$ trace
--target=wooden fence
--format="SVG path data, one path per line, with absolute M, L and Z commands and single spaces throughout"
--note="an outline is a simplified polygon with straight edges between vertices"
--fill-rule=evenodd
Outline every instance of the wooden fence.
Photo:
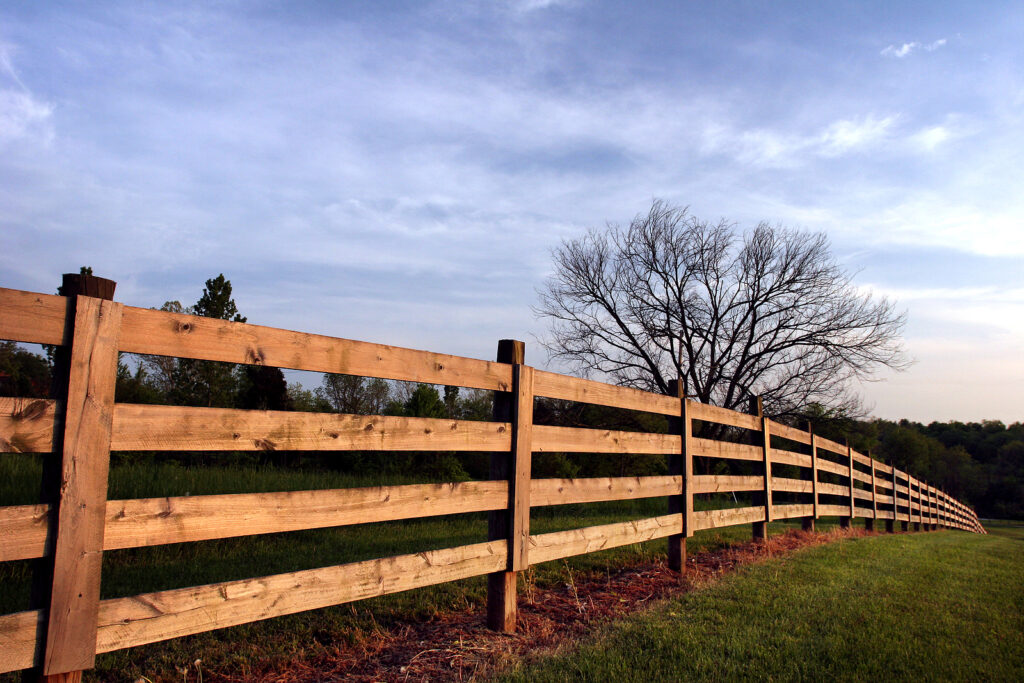
M 755 537 L 764 537 L 767 522 L 799 518 L 810 528 L 818 517 L 838 516 L 844 526 L 855 518 L 927 529 L 942 527 L 985 533 L 973 510 L 927 483 L 840 444 L 757 415 L 539 370 L 524 364 L 522 342 L 501 341 L 497 363 L 128 306 L 112 301 L 113 290 L 92 287 L 103 279 L 79 277 L 77 296 L 62 297 L 0 288 L 0 339 L 66 348 L 66 394 L 59 401 L 0 398 L 0 452 L 46 453 L 60 483 L 41 504 L 0 507 L 0 561 L 35 559 L 49 568 L 38 609 L 0 616 L 0 672 L 37 667 L 42 675 L 68 681 L 94 665 L 95 654 L 479 575 L 488 575 L 488 622 L 494 629 L 515 629 L 515 574 L 536 563 L 667 537 L 670 567 L 685 565 L 686 538 L 698 530 L 753 523 Z M 249 364 L 495 390 L 494 420 L 482 422 L 424 418 L 262 411 L 114 403 L 118 352 Z M 113 599 L 100 600 L 101 558 L 109 550 L 489 510 L 489 541 L 459 547 Z M 107 500 L 108 455 L 113 451 L 270 451 L 491 451 L 491 480 L 313 491 Z M 530 507 L 668 496 L 665 516 L 543 534 L 530 534 Z M 531 453 L 661 454 L 668 457 L 669 475 L 614 478 L 532 479 Z M 536 396 L 667 415 L 675 433 L 647 433 L 536 425 L 532 419 Z M 756 506 L 695 511 L 695 495 L 752 491 Z M 753 462 L 757 476 L 694 474 L 694 458 Z M 729 426 L 739 436 L 733 440 L 701 438 L 706 422 Z

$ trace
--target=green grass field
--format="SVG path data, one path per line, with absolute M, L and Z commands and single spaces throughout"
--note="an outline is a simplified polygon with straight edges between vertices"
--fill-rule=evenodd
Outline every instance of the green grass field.
M 993 524 L 987 536 L 948 531 L 925 534 L 882 536 L 843 540 L 742 568 L 713 586 L 661 604 L 650 611 L 610 624 L 579 647 L 529 664 L 503 678 L 510 681 L 801 680 L 905 680 L 1024 681 L 1024 526 Z

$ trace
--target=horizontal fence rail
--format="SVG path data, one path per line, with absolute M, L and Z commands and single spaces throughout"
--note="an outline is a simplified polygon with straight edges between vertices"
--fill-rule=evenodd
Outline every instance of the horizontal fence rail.
M 668 396 L 533 369 L 524 363 L 521 343 L 503 343 L 494 362 L 133 307 L 89 296 L 56 296 L 0 288 L 0 339 L 58 346 L 69 351 L 66 399 L 0 398 L 0 453 L 37 453 L 59 464 L 60 484 L 56 498 L 35 504 L 0 507 L 0 561 L 33 560 L 53 567 L 46 597 L 35 609 L 0 616 L 0 673 L 34 667 L 54 680 L 93 667 L 95 654 L 475 576 L 488 575 L 488 622 L 494 628 L 515 629 L 515 574 L 534 564 L 662 538 L 669 539 L 669 565 L 677 570 L 685 566 L 686 538 L 697 531 L 750 523 L 761 539 L 769 521 L 800 519 L 807 529 L 820 517 L 838 517 L 845 527 L 855 518 L 920 529 L 949 528 L 985 533 L 973 510 L 927 483 L 839 443 L 768 418 Z M 483 421 L 250 410 L 114 403 L 113 390 L 118 351 L 486 389 L 495 392 L 495 420 Z M 287 573 L 101 600 L 99 559 L 104 551 L 484 511 L 491 515 L 487 542 Z M 322 490 L 107 500 L 107 476 L 110 451 L 441 451 L 493 453 L 491 480 Z M 540 479 L 531 477 L 531 453 L 665 454 L 670 474 L 663 476 Z M 668 511 L 663 516 L 542 534 L 529 533 L 531 507 L 668 497 Z M 538 397 L 606 406 L 670 417 L 670 434 L 534 425 L 533 402 Z M 694 510 L 694 496 L 749 493 L 753 505 Z M 746 463 L 758 474 L 694 474 L 694 460 Z

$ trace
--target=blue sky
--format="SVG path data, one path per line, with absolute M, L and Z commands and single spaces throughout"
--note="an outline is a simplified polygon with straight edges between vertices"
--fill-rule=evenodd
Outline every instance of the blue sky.
M 859 388 L 877 416 L 926 420 L 1024 419 L 1024 28 L 1024 4 L 1017 2 L 644 3 L 524 0 L 515 2 L 333 3 L 4 3 L 0 13 L 0 286 L 48 292 L 82 263 L 119 282 L 117 299 L 139 307 L 197 300 L 204 280 L 222 272 L 234 283 L 237 305 L 251 322 L 486 358 L 504 336 L 528 340 L 528 361 L 543 368 L 547 360 L 533 339 L 546 329 L 531 313 L 554 246 L 592 226 L 628 221 L 657 197 L 690 207 L 697 216 L 752 226 L 761 220 L 828 233 L 836 255 L 864 288 L 895 298 L 910 317 L 905 340 L 915 366 Z

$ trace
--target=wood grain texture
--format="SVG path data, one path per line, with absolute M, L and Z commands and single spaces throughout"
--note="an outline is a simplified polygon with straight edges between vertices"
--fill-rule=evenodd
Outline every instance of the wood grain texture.
M 43 673 L 49 675 L 92 668 L 95 658 L 96 617 L 98 608 L 115 383 L 118 360 L 118 342 L 123 308 L 121 304 L 89 297 L 77 296 L 63 439 L 60 498 L 54 542 L 54 566 Z
M 870 475 L 862 472 L 854 467 L 853 472 L 853 478 L 857 481 L 867 484 L 871 483 L 872 479 Z
M 0 557 L 0 561 L 7 561 L 38 558 L 52 552 L 52 533 L 53 529 L 50 506 L 45 504 L 0 507 Z
M 66 323 L 69 303 L 67 297 L 0 288 L 0 339 L 26 343 L 61 345 L 69 343 L 69 339 L 66 335 Z
M 0 616 L 0 674 L 39 666 L 42 660 L 42 649 L 46 628 L 45 610 L 31 610 Z
M 792 478 L 772 477 L 772 490 L 797 493 L 813 493 L 813 484 L 811 481 L 791 479 Z
M 832 484 L 824 482 L 818 482 L 818 490 L 819 494 L 837 496 L 848 497 L 850 494 L 849 486 Z
M 298 332 L 224 320 L 131 307 L 126 307 L 124 313 L 124 332 L 121 339 L 121 351 L 285 368 L 505 391 L 511 388 L 511 365 L 424 351 Z
M 812 460 L 811 456 L 782 449 L 771 448 L 771 459 L 773 463 L 788 465 L 793 465 L 808 468 L 812 467 Z
M 763 477 L 755 475 L 694 475 L 692 491 L 696 494 L 719 493 L 747 491 L 762 491 L 764 487 Z
M 849 478 L 850 474 L 848 466 L 839 464 L 827 459 L 820 457 L 817 460 L 817 467 L 819 471 L 823 471 Z
M 531 506 L 541 506 L 637 499 L 666 496 L 678 493 L 682 484 L 682 476 L 648 476 L 646 477 L 606 477 L 563 479 L 532 479 L 531 484 Z
M 765 520 L 765 509 L 759 505 L 754 507 L 734 508 L 714 510 L 705 510 L 695 511 L 693 516 L 695 529 L 700 530 L 761 522 Z
M 96 651 L 105 652 L 289 614 L 476 576 L 503 569 L 507 562 L 507 545 L 504 540 L 483 543 L 269 576 L 166 591 L 103 601 L 100 607 Z
M 512 456 L 509 498 L 509 512 L 511 520 L 509 539 L 509 571 L 519 571 L 529 567 L 528 559 L 530 530 L 532 436 L 534 395 L 533 390 L 533 368 L 518 363 L 513 368 L 513 399 L 515 403 L 511 449 Z
M 503 481 L 473 481 L 456 483 L 403 485 L 342 489 L 118 500 L 108 501 L 106 515 L 105 550 L 273 533 L 501 509 L 507 507 L 508 483 Z
M 809 424 L 809 430 L 811 434 L 811 456 L 812 462 L 811 475 L 811 479 L 813 486 L 813 515 L 816 520 L 820 515 L 819 504 L 820 504 L 819 495 L 820 487 L 818 473 L 818 457 L 816 436 L 813 432 L 813 426 Z
M 672 397 L 614 385 L 539 370 L 535 370 L 534 379 L 534 392 L 538 396 L 675 416 L 679 414 L 680 399 Z
M 53 436 L 56 402 L 48 399 L 39 399 L 0 397 L 0 453 L 50 453 L 53 449 Z
M 574 556 L 661 538 L 680 533 L 682 526 L 682 513 L 677 513 L 647 519 L 596 526 L 531 536 L 530 559 L 532 564 Z
M 533 431 L 533 450 L 537 452 L 594 453 L 673 454 L 681 449 L 681 435 L 617 431 L 609 430 L 535 425 Z
M 835 516 L 842 517 L 849 515 L 849 505 L 843 505 L 821 504 L 819 507 L 819 514 L 823 516 L 827 516 L 831 517 Z
M 761 417 L 738 412 L 704 403 L 691 401 L 689 408 L 690 413 L 693 419 L 723 424 L 761 432 Z
M 811 434 L 793 427 L 771 420 L 769 420 L 772 435 L 810 446 L 811 440 Z
M 249 410 L 152 405 L 116 404 L 111 449 L 121 451 L 153 450 L 160 451 L 358 450 L 426 451 L 471 451 L 508 450 L 511 446 L 510 423 L 408 417 L 348 415 L 344 414 Z
M 763 456 L 761 447 L 756 445 L 735 443 L 695 437 L 692 439 L 693 455 L 703 457 L 710 457 L 758 462 L 762 461 Z
M 813 514 L 813 505 L 807 504 L 787 504 L 783 505 L 773 505 L 772 518 L 778 520 L 807 517 Z
M 762 430 L 761 439 L 763 464 L 762 471 L 764 479 L 763 500 L 763 504 L 765 508 L 765 523 L 773 521 L 772 509 L 773 505 L 772 486 L 773 477 L 772 474 L 772 458 L 773 450 L 771 446 L 771 426 L 768 419 L 762 416 L 760 421 Z M 755 536 L 761 536 L 761 534 L 755 529 Z M 764 535 L 766 538 L 767 530 L 765 527 Z M 759 409 L 760 411 L 760 398 L 758 398 Z

